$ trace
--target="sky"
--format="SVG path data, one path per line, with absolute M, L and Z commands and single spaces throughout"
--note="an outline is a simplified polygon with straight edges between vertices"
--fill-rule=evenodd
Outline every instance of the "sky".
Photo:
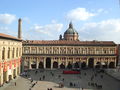
M 72 21 L 74 29 L 79 33 L 79 40 L 84 41 L 90 41 L 94 40 L 103 41 L 113 41 L 118 44 L 120 43 L 120 5 L 119 0 L 0 0 L 0 33 L 2 33 L 10 35 L 17 37 L 18 31 L 18 19 L 21 18 L 22 20 L 22 36 L 23 40 L 57 40 L 59 39 L 59 35 L 62 34 L 63 36 L 64 32 L 68 29 L 69 22 Z

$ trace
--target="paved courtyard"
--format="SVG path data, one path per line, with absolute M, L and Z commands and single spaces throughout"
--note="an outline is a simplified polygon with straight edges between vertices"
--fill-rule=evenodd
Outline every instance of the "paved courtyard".
M 31 90 L 47 90 L 48 88 L 52 88 L 52 90 L 82 90 L 82 88 L 84 88 L 83 90 L 120 90 L 120 81 L 113 78 L 104 73 L 99 73 L 99 74 L 94 72 L 93 70 L 83 70 L 81 71 L 81 75 L 79 74 L 75 75 L 63 74 L 62 73 L 63 70 L 37 70 L 37 72 L 34 70 L 28 72 L 28 76 L 27 77 L 23 76 L 25 77 L 18 77 L 17 79 L 12 81 L 8 84 L 4 85 L 4 87 L 1 87 L 0 90 L 30 90 L 31 87 Z M 97 86 L 91 85 L 91 83 L 97 83 L 97 85 L 102 85 L 102 89 L 98 88 L 95 87 Z M 61 83 L 65 86 L 62 88 L 59 87 L 59 83 Z M 93 77 L 91 81 L 91 77 L 93 76 L 94 76 L 94 79 Z M 70 81 L 72 84 L 72 86 L 70 86 Z M 15 83 L 16 81 L 16 85 L 15 87 Z

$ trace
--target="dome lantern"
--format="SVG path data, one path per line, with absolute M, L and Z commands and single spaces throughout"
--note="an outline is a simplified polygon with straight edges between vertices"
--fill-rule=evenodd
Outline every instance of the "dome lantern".
M 71 23 L 70 21 L 68 29 L 65 31 L 64 36 L 64 40 L 78 40 L 78 33 L 73 27 L 72 21 Z

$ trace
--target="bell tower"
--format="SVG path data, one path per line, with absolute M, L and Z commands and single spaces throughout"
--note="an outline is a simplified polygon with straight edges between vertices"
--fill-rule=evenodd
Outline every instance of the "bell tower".
M 18 38 L 21 39 L 22 39 L 22 34 L 21 36 L 22 32 L 22 20 L 21 17 L 18 21 Z

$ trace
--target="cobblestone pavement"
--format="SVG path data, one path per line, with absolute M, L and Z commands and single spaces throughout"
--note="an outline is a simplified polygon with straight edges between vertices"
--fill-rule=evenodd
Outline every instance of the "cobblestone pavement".
M 120 80 L 120 69 L 107 69 L 106 72 L 107 74 L 118 80 Z
M 38 70 L 37 74 L 36 72 L 35 74 L 35 70 L 31 70 L 33 71 L 29 71 L 28 73 L 30 76 L 28 78 L 24 77 L 19 77 L 15 80 L 12 81 L 8 84 L 4 85 L 4 87 L 0 88 L 0 90 L 30 90 L 30 87 L 31 89 L 32 90 L 47 90 L 47 88 L 52 88 L 54 90 L 82 90 L 81 87 L 85 88 L 83 89 L 86 90 L 120 90 L 120 81 L 117 80 L 111 77 L 104 73 L 102 73 L 96 74 L 96 76 L 91 82 L 91 77 L 94 73 L 95 74 L 92 70 L 82 70 L 81 72 L 81 76 L 80 74 L 74 75 L 68 75 L 62 74 L 62 70 Z M 90 86 L 89 87 L 88 82 L 93 83 L 93 82 L 99 84 L 100 86 L 101 84 L 103 88 L 102 89 L 98 89 L 94 86 Z M 59 83 L 63 83 L 64 85 L 64 87 L 63 88 L 59 88 Z M 69 84 L 71 82 L 76 85 L 71 87 L 70 88 Z M 31 87 L 34 83 L 36 83 L 32 88 Z M 17 85 L 15 86 L 14 82 L 16 82 Z M 101 74 L 104 77 L 102 78 L 101 79 Z M 32 83 L 30 79 L 34 80 L 33 81 Z M 43 81 L 43 79 L 44 75 L 45 77 Z M 64 81 L 63 79 L 64 77 Z

